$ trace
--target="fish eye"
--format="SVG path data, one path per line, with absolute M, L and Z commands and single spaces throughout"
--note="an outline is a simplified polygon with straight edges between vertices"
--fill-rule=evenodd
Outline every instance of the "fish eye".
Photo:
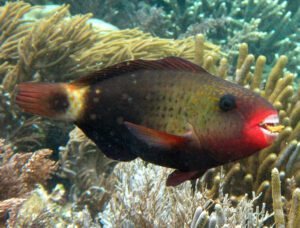
M 226 112 L 236 108 L 236 99 L 234 95 L 230 94 L 226 94 L 221 97 L 219 102 L 219 106 L 221 110 Z

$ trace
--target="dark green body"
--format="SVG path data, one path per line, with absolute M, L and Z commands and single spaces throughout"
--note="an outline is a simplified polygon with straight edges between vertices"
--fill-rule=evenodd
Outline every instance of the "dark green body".
M 202 68 L 186 60 L 175 57 L 168 57 L 160 60 L 136 60 L 123 62 L 88 75 L 69 84 L 29 83 L 21 83 L 18 87 L 17 104 L 27 112 L 59 119 L 75 122 L 85 133 L 110 158 L 122 161 L 129 161 L 139 157 L 148 162 L 167 167 L 171 167 L 183 172 L 175 171 L 168 179 L 167 184 L 174 186 L 188 179 L 196 178 L 209 168 L 232 161 L 246 157 L 270 145 L 276 138 L 278 132 L 271 132 L 268 127 L 278 124 L 279 120 L 278 113 L 271 104 L 258 95 L 240 86 L 211 75 Z
M 152 147 L 145 144 L 132 135 L 123 123 L 125 121 L 162 131 L 176 135 L 182 135 L 188 131 L 188 125 L 189 121 L 194 122 L 195 113 L 188 112 L 190 108 L 196 106 L 193 104 L 194 96 L 199 95 L 199 91 L 205 92 L 202 88 L 204 84 L 210 83 L 195 73 L 168 71 L 147 71 L 142 71 L 118 76 L 106 79 L 91 86 L 88 96 L 86 99 L 87 104 L 83 118 L 76 123 L 99 147 L 108 157 L 118 160 L 131 160 L 137 157 L 141 157 L 144 160 L 157 164 L 182 170 L 197 170 L 205 167 L 219 164 L 204 151 L 199 152 L 199 148 L 185 147 L 175 148 L 171 151 Z M 206 80 L 219 80 L 214 77 Z
M 99 147 L 108 157 L 118 160 L 127 161 L 139 157 L 146 161 L 163 166 L 178 169 L 182 171 L 205 170 L 212 167 L 248 156 L 256 152 L 262 146 L 253 144 L 256 134 L 246 134 L 254 128 L 260 131 L 257 126 L 261 113 L 266 116 L 270 111 L 275 112 L 272 106 L 267 101 L 250 91 L 240 86 L 211 75 L 202 68 L 180 58 L 171 57 L 162 60 L 154 61 L 139 60 L 122 63 L 105 69 L 93 75 L 82 78 L 74 83 L 80 86 L 88 86 L 89 91 L 85 98 L 85 107 L 84 112 L 76 123 Z M 189 134 L 183 144 L 167 148 L 151 145 L 132 133 L 124 123 L 124 121 L 137 125 L 178 136 Z M 219 104 L 221 98 L 228 93 L 236 99 L 236 109 L 227 112 L 220 109 Z M 255 122 L 253 126 L 247 125 L 252 123 L 252 119 Z

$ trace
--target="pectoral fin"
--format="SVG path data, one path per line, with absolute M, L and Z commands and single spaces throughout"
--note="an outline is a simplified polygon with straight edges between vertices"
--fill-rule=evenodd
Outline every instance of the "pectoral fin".
M 177 146 L 181 146 L 185 144 L 188 140 L 188 138 L 183 136 L 178 136 L 170 134 L 164 132 L 138 125 L 128 122 L 124 122 L 130 132 L 140 140 L 149 145 L 150 146 L 158 147 L 166 149 L 169 149 Z
M 168 177 L 166 182 L 166 186 L 176 186 L 188 180 L 191 180 L 196 179 L 202 175 L 206 170 L 204 171 L 200 170 L 187 172 L 183 172 L 178 170 L 173 171 Z

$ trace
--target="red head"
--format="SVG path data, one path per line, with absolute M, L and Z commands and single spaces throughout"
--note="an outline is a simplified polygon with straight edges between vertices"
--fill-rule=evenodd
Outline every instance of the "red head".
M 191 121 L 201 145 L 206 150 L 211 152 L 219 161 L 231 161 L 248 156 L 270 145 L 276 138 L 278 133 L 282 128 L 282 126 L 278 126 L 279 120 L 277 112 L 272 105 L 263 98 L 256 94 L 240 86 L 222 80 L 217 80 L 213 83 L 215 88 L 213 91 L 211 87 L 203 88 L 201 93 L 205 93 L 205 97 L 201 99 L 199 95 L 197 100 L 198 110 L 196 120 Z

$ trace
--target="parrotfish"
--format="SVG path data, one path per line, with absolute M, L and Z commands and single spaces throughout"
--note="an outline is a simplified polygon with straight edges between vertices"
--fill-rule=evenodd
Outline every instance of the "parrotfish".
M 100 148 L 107 157 L 120 161 L 130 161 L 139 157 L 145 161 L 176 170 L 167 177 L 167 186 L 175 186 L 187 180 L 195 179 L 201 176 L 207 169 L 231 162 L 249 156 L 270 145 L 276 138 L 283 127 L 279 123 L 278 113 L 270 103 L 258 95 L 243 87 L 220 78 L 209 73 L 201 67 L 181 58 L 175 57 L 169 57 L 159 60 L 136 60 L 123 62 L 88 75 L 69 83 L 41 83 L 27 82 L 17 85 L 16 103 L 26 112 L 46 117 L 73 122 Z

